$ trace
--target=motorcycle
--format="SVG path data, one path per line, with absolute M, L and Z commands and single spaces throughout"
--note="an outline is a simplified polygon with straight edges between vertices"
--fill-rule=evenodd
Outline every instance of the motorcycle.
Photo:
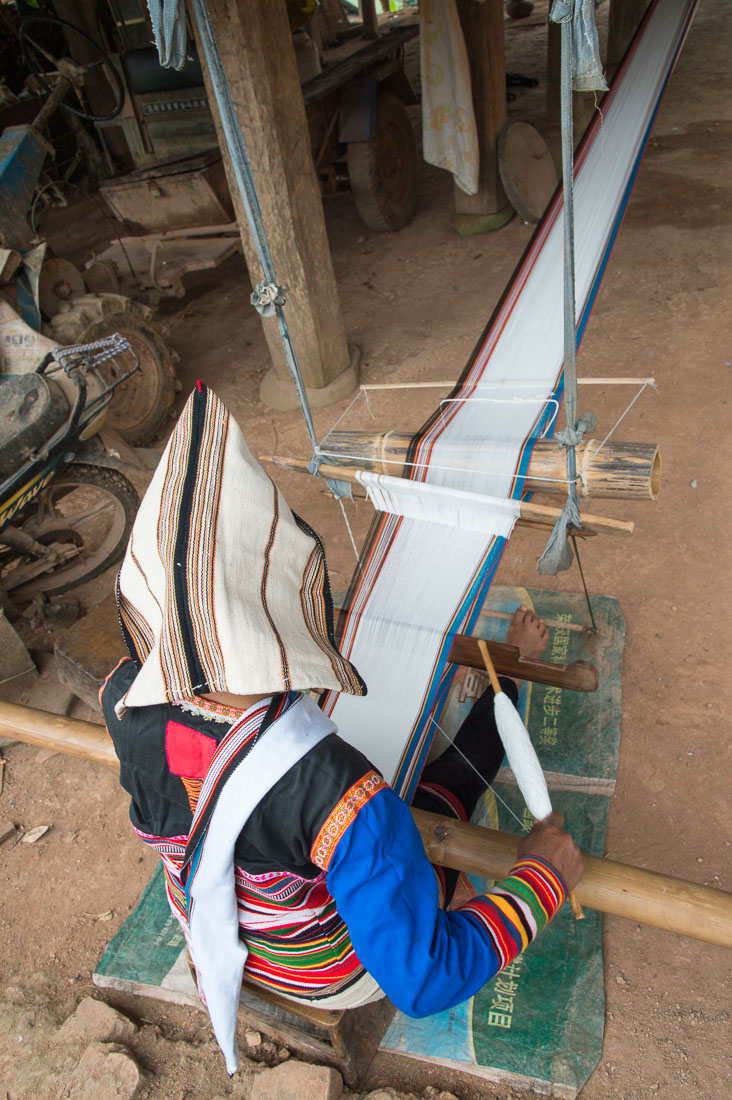
M 130 343 L 118 334 L 88 344 L 52 348 L 34 371 L 0 376 L 0 591 L 12 606 L 40 595 L 59 594 L 95 577 L 122 558 L 139 502 L 137 490 L 117 467 L 97 438 L 117 388 L 140 368 Z M 124 352 L 126 364 L 133 362 L 129 369 L 119 367 L 116 359 Z

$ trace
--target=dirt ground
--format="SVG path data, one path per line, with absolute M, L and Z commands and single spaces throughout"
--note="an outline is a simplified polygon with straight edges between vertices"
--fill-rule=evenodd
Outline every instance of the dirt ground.
M 666 95 L 580 354 L 580 376 L 655 376 L 659 392 L 646 391 L 616 434 L 619 439 L 659 442 L 663 459 L 662 495 L 655 504 L 601 501 L 592 509 L 637 523 L 633 540 L 589 540 L 583 556 L 590 591 L 618 597 L 627 620 L 620 761 L 605 850 L 614 859 L 732 891 L 730 808 L 730 519 L 724 501 L 732 384 L 730 147 L 732 122 L 729 76 L 731 1 L 702 5 Z M 231 1087 L 201 1013 L 93 988 L 90 976 L 110 938 L 134 906 L 155 865 L 129 829 L 126 804 L 113 772 L 57 754 L 46 759 L 28 745 L 6 747 L 0 821 L 53 827 L 37 844 L 0 848 L 0 989 L 0 1098 L 36 1100 L 50 1092 L 63 1067 L 50 1033 L 90 992 L 127 1012 L 142 1026 L 133 1049 L 152 1076 L 143 1093 L 150 1100 L 189 1100 L 230 1094 Z M 361 347 L 363 382 L 450 379 L 458 375 L 532 231 L 517 219 L 495 235 L 460 238 L 449 227 L 451 184 L 442 173 L 422 165 L 418 215 L 402 233 L 383 236 L 366 232 L 347 194 L 326 203 L 326 216 L 348 337 Z M 602 1060 L 581 1094 L 584 1100 L 727 1100 L 732 1089 L 729 951 L 612 917 L 605 918 L 606 1027 Z M 180 353 L 181 402 L 199 376 L 215 388 L 241 422 L 254 453 L 309 454 L 300 414 L 274 412 L 258 403 L 258 386 L 268 364 L 260 322 L 247 303 L 249 283 L 236 257 L 164 312 L 171 344 Z M 338 507 L 309 479 L 283 472 L 277 479 L 289 502 L 324 536 L 335 589 L 347 586 L 354 557 Z M 400 391 L 370 400 L 377 428 L 417 427 L 434 407 L 435 394 Z M 545 28 L 540 17 L 508 27 L 508 68 L 544 79 Z M 539 532 L 516 530 L 500 567 L 497 583 L 539 585 L 535 565 L 545 539 Z M 600 416 L 600 432 L 608 432 L 635 392 L 626 387 L 582 388 L 579 402 Z M 542 88 L 520 91 L 510 115 L 541 125 Z M 507 1100 L 513 1090 L 478 1082 L 454 1093 Z M 317 433 L 323 436 L 350 403 L 346 401 L 315 413 Z M 360 398 L 340 426 L 365 429 L 374 423 Z M 111 574 L 79 592 L 88 609 L 111 589 Z M 368 528 L 370 505 L 348 506 L 357 542 Z M 576 569 L 541 583 L 563 592 L 581 589 Z M 79 257 L 89 254 L 89 235 L 79 237 L 79 217 L 66 229 Z M 62 706 L 49 669 L 38 705 Z

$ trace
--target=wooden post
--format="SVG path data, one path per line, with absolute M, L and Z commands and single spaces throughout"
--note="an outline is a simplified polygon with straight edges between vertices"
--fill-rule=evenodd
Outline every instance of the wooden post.
M 471 0 L 456 0 L 469 60 L 473 102 L 479 143 L 480 167 L 478 192 L 471 197 L 455 186 L 453 224 L 459 234 L 466 235 L 481 233 L 500 228 L 512 218 L 513 210 L 506 197 L 499 175 L 497 152 L 498 135 L 507 118 L 506 101 L 506 77 L 504 43 L 504 6 L 502 0 L 486 0 L 482 4 Z
M 357 384 L 357 369 L 349 354 L 326 231 L 319 187 L 313 165 L 309 133 L 285 3 L 268 0 L 207 0 L 207 10 L 247 148 L 278 282 L 287 287 L 287 323 L 310 401 L 315 406 L 327 404 L 351 393 Z M 280 332 L 275 318 L 261 319 L 273 365 L 261 384 L 260 399 L 267 404 L 282 409 L 298 407 L 295 391 L 285 363 Z M 262 274 L 232 170 L 201 45 L 197 41 L 207 93 L 223 155 L 245 255 L 253 285 L 261 281 Z
M 608 36 L 606 55 L 606 64 L 612 75 L 620 63 L 649 5 L 649 0 L 611 0 L 609 11 Z
M 576 892 L 579 901 L 589 907 L 732 949 L 732 894 L 653 872 L 583 854 L 585 872 Z M 504 878 L 515 862 L 518 837 L 413 808 L 412 813 L 430 862 L 495 880 Z M 50 748 L 115 768 L 119 766 L 110 738 L 103 726 L 15 704 L 0 702 L 0 735 L 45 748 Z
M 375 0 L 360 0 L 360 5 L 363 27 L 362 34 L 364 38 L 371 39 L 375 39 L 379 37 L 378 19 L 375 4 Z

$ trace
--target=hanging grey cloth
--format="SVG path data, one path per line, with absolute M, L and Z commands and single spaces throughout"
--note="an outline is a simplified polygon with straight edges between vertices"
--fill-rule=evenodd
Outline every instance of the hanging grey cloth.
M 185 7 L 184 0 L 146 0 L 151 19 L 154 37 L 161 66 L 179 71 L 183 69 L 187 56 L 187 37 Z
M 550 536 L 543 553 L 537 564 L 537 569 L 540 574 L 554 576 L 560 571 L 564 571 L 570 568 L 574 558 L 573 552 L 569 542 L 569 528 L 581 528 L 581 519 L 577 505 L 572 498 L 568 498 Z
M 347 499 L 353 501 L 354 499 L 352 485 L 347 481 L 338 479 L 325 477 L 324 479 L 329 489 L 336 500 Z M 316 449 L 308 466 L 308 471 L 311 475 L 320 476 L 320 466 L 323 460 L 323 456 Z
M 572 86 L 575 91 L 607 90 L 607 85 L 603 73 L 599 53 L 599 44 L 594 12 L 596 7 L 595 0 L 554 0 L 550 14 L 551 21 L 559 24 L 572 21 Z
M 569 540 L 570 528 L 580 529 L 582 525 L 579 509 L 576 483 L 571 483 L 566 501 L 561 514 L 555 524 L 543 553 L 537 564 L 539 574 L 555 576 L 558 572 L 568 570 L 573 563 L 574 556 Z M 571 458 L 574 459 L 574 447 L 581 442 L 585 433 L 592 431 L 596 428 L 598 421 L 594 413 L 587 412 L 579 416 L 574 426 L 559 430 L 554 437 L 558 444 L 571 449 Z M 570 467 L 575 468 L 574 461 Z

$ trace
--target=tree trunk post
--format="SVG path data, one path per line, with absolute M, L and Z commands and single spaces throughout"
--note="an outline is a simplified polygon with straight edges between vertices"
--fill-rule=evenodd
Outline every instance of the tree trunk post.
M 309 132 L 285 4 L 269 0 L 206 0 L 209 17 L 244 137 L 279 285 L 287 287 L 286 320 L 311 405 L 322 406 L 350 394 L 358 383 L 357 358 L 352 361 L 346 338 L 323 213 L 321 195 L 313 164 Z M 295 390 L 285 362 L 280 331 L 275 318 L 261 318 L 273 365 L 260 386 L 260 400 L 279 409 L 297 408 Z M 261 270 L 233 173 L 210 80 L 198 40 L 208 99 L 216 126 L 247 263 L 253 286 L 262 280 Z
M 514 212 L 506 197 L 499 175 L 497 151 L 498 135 L 507 118 L 504 37 L 504 6 L 502 0 L 486 0 L 483 4 L 472 0 L 457 0 L 457 6 L 467 49 L 480 156 L 479 190 L 471 197 L 455 186 L 453 224 L 459 234 L 466 235 L 486 232 L 503 227 L 511 218 Z
M 611 0 L 609 11 L 608 33 L 606 65 L 612 74 L 620 63 L 649 5 L 649 0 Z

